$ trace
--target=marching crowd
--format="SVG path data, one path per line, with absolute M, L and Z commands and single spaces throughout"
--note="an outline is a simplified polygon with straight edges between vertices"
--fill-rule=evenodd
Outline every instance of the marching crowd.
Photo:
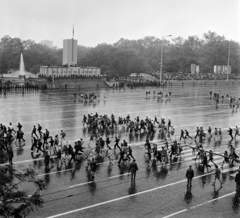
M 37 158 L 42 155 L 44 157 L 45 169 L 51 168 L 50 163 L 54 164 L 54 157 L 56 160 L 57 167 L 61 167 L 64 163 L 67 166 L 74 162 L 87 160 L 87 164 L 86 169 L 90 171 L 91 179 L 94 180 L 94 173 L 97 167 L 98 163 L 103 161 L 104 157 L 107 157 L 111 166 L 118 156 L 118 165 L 121 166 L 123 164 L 129 167 L 132 166 L 136 174 L 137 167 L 136 160 L 134 157 L 132 148 L 124 139 L 121 143 L 119 137 L 115 136 L 113 143 L 106 132 L 111 130 L 115 131 L 124 131 L 134 135 L 143 132 L 147 133 L 145 144 L 145 155 L 149 162 L 148 167 L 157 167 L 158 162 L 164 167 L 178 160 L 181 160 L 183 148 L 180 141 L 189 139 L 194 140 L 200 139 L 196 147 L 192 147 L 193 153 L 197 152 L 195 160 L 199 160 L 203 166 L 203 170 L 210 167 L 209 162 L 214 163 L 213 156 L 215 155 L 210 149 L 208 156 L 201 143 L 207 137 L 212 137 L 222 139 L 222 132 L 220 128 L 216 128 L 212 133 L 212 128 L 209 126 L 206 134 L 203 127 L 197 127 L 195 137 L 190 136 L 188 131 L 182 129 L 179 138 L 174 140 L 168 140 L 168 136 L 173 135 L 175 130 L 170 119 L 167 123 L 163 117 L 159 122 L 156 116 L 152 119 L 148 117 L 144 119 L 139 117 L 131 118 L 129 114 L 125 117 L 118 117 L 117 120 L 112 113 L 110 117 L 106 115 L 99 115 L 97 113 L 93 114 L 84 115 L 82 121 L 84 128 L 88 128 L 90 135 L 90 139 L 86 147 L 82 138 L 71 145 L 66 139 L 66 134 L 62 129 L 59 135 L 51 136 L 48 129 L 43 130 L 42 126 L 39 123 L 36 127 L 34 124 L 31 134 L 31 153 L 33 158 Z M 14 140 L 17 147 L 23 147 L 25 142 L 22 124 L 18 122 L 16 131 L 11 123 L 7 126 L 0 124 L 0 151 L 5 151 L 8 155 L 9 164 L 13 164 L 14 153 L 12 148 Z M 232 166 L 234 162 L 238 163 L 239 157 L 232 145 L 229 152 L 225 151 L 223 155 L 223 161 L 222 166 L 226 163 Z M 162 133 L 164 141 L 160 150 L 156 144 L 150 142 L 150 135 L 155 133 L 156 131 Z M 229 128 L 228 133 L 232 140 L 240 135 L 238 126 L 237 125 L 233 136 L 233 129 Z M 90 146 L 92 142 L 96 145 L 94 147 Z M 119 148 L 119 152 L 115 151 Z
M 214 162 L 214 155 L 217 155 L 211 151 L 207 151 L 203 148 L 202 143 L 207 137 L 222 140 L 223 136 L 221 128 L 208 126 L 207 132 L 204 131 L 203 127 L 196 127 L 196 136 L 190 136 L 188 130 L 182 129 L 179 136 L 179 139 L 171 140 L 171 136 L 174 135 L 175 130 L 170 119 L 167 121 L 162 117 L 159 121 L 157 116 L 141 118 L 138 116 L 132 118 L 128 113 L 125 117 L 119 116 L 117 119 L 113 113 L 109 116 L 105 114 L 101 115 L 97 113 L 84 115 L 82 120 L 83 128 L 87 129 L 90 134 L 90 139 L 85 146 L 82 138 L 70 144 L 66 139 L 66 134 L 62 129 L 59 134 L 51 135 L 48 129 L 43 130 L 43 128 L 40 124 L 34 125 L 31 134 L 31 154 L 34 159 L 43 156 L 45 168 L 50 170 L 50 163 L 54 166 L 55 160 L 58 168 L 64 164 L 68 166 L 75 162 L 87 160 L 86 170 L 90 171 L 91 180 L 94 180 L 94 174 L 99 162 L 102 162 L 106 156 L 111 166 L 118 158 L 118 166 L 126 165 L 132 173 L 132 181 L 135 181 L 136 172 L 138 168 L 131 146 L 124 139 L 121 143 L 119 138 L 116 133 L 114 140 L 110 140 L 109 133 L 126 132 L 130 135 L 134 136 L 140 133 L 146 133 L 146 140 L 144 144 L 145 150 L 145 155 L 149 163 L 148 167 L 157 167 L 158 163 L 164 167 L 174 162 L 181 160 L 183 148 L 180 141 L 189 139 L 196 141 L 196 147 L 191 147 L 193 150 L 193 154 L 197 153 L 195 160 L 201 163 L 204 170 L 212 167 L 208 164 L 211 162 L 215 165 L 216 171 L 216 179 L 219 179 L 219 168 Z M 14 141 L 18 148 L 22 148 L 25 144 L 23 128 L 22 124 L 18 123 L 15 130 L 11 122 L 7 125 L 0 124 L 0 152 L 6 152 L 8 158 L 9 164 L 13 165 L 14 151 L 13 153 Z M 228 153 L 227 149 L 222 156 L 223 158 L 222 166 L 227 163 L 232 167 L 235 163 L 239 163 L 239 158 L 232 144 Z M 86 101 L 93 101 L 101 97 L 93 93 L 74 93 L 74 97 L 79 96 Z M 158 148 L 158 144 L 150 142 L 156 132 L 160 133 L 163 140 L 161 148 Z M 238 125 L 234 129 L 230 127 L 227 131 L 232 140 L 240 135 Z M 232 97 L 222 95 L 222 101 L 226 96 L 230 101 L 230 105 L 239 107 L 239 99 Z M 210 97 L 219 102 L 220 94 L 210 92 Z M 153 97 L 163 98 L 164 94 L 160 92 L 153 91 Z M 165 97 L 169 99 L 172 92 L 167 92 Z M 192 168 L 189 167 L 188 173 L 192 175 Z M 146 97 L 150 96 L 151 92 L 146 92 Z M 189 180 L 187 185 L 191 186 L 191 181 Z M 93 142 L 94 147 L 90 146 Z M 106 100 L 105 94 L 103 99 Z M 119 148 L 119 152 L 115 151 Z M 197 144 L 197 137 L 199 140 Z

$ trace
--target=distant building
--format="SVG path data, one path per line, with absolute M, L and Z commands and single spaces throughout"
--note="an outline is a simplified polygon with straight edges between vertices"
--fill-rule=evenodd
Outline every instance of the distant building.
M 69 66 L 72 65 L 74 66 L 77 65 L 77 40 L 76 40 L 72 38 L 73 39 L 64 39 L 63 42 L 63 59 L 62 64 L 65 65 Z
M 42 44 L 49 47 L 49 48 L 53 48 L 53 41 L 47 40 L 42 40 L 41 43 Z
M 62 77 L 76 75 L 76 76 L 99 77 L 101 76 L 100 68 L 92 66 L 78 66 L 77 59 L 77 40 L 74 39 L 74 29 L 73 31 L 73 35 L 72 39 L 64 39 L 63 42 L 63 53 L 62 66 L 41 66 L 40 69 L 40 75 L 50 77 L 48 76 L 58 77 Z

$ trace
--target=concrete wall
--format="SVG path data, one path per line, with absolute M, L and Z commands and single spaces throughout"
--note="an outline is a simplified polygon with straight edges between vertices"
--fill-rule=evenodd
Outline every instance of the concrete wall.
M 100 88 L 107 88 L 109 87 L 104 81 L 100 80 L 83 79 L 85 80 L 73 81 L 67 81 L 69 80 L 61 81 L 55 81 L 54 83 L 57 88 L 63 88 L 67 87 L 67 89 L 96 89 L 97 87 Z
M 49 82 L 45 79 L 30 79 L 32 80 L 28 80 L 29 84 L 34 84 L 34 85 L 38 84 L 39 86 L 44 85 L 46 84 L 49 89 L 55 89 L 53 88 L 60 89 L 65 89 L 65 87 L 68 89 L 76 89 L 80 90 L 85 89 L 96 89 L 97 87 L 100 88 L 109 88 L 109 85 L 105 83 L 106 82 L 100 79 L 79 79 L 73 80 L 69 79 L 65 80 L 58 80 L 52 83 L 53 82 Z

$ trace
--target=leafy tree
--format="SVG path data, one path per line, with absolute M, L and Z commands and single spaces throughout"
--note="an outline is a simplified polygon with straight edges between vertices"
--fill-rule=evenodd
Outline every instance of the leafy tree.
M 34 170 L 28 167 L 24 172 L 18 172 L 10 166 L 6 165 L 7 166 L 0 166 L 0 216 L 5 217 L 14 217 L 18 218 L 27 216 L 31 212 L 39 207 L 42 207 L 43 201 L 40 195 L 40 190 L 45 189 L 45 184 L 42 179 L 37 179 Z M 28 193 L 22 189 L 27 182 L 29 187 L 31 187 L 32 191 L 31 193 Z
M 163 70 L 169 72 L 190 71 L 190 64 L 194 63 L 200 65 L 200 71 L 206 73 L 213 72 L 213 65 L 227 65 L 229 42 L 231 46 L 230 64 L 232 67 L 232 73 L 240 73 L 240 44 L 237 42 L 226 40 L 226 38 L 214 32 L 210 31 L 204 34 L 201 39 L 197 36 L 190 36 L 186 39 L 179 37 L 172 38 L 171 41 L 165 39 L 163 40 L 153 36 L 149 36 L 136 40 L 130 40 L 122 38 L 112 45 L 104 43 L 100 44 L 95 47 L 87 47 L 80 45 L 78 47 L 78 64 L 81 66 L 93 66 L 100 67 L 102 74 L 107 73 L 111 76 L 115 75 L 126 76 L 132 73 L 151 72 L 158 71 L 161 54 L 161 47 L 163 44 Z M 19 69 L 20 53 L 23 52 L 26 70 L 37 74 L 41 65 L 62 65 L 62 49 L 52 48 L 36 43 L 32 40 L 26 40 L 22 41 L 18 38 L 12 38 L 9 36 L 4 36 L 0 42 L 0 73 L 5 73 L 12 69 Z
M 5 73 L 6 73 L 11 69 L 19 69 L 20 61 L 20 54 L 23 50 L 23 45 L 20 38 L 11 38 L 10 36 L 6 36 L 2 38 L 0 43 L 1 53 L 1 70 Z

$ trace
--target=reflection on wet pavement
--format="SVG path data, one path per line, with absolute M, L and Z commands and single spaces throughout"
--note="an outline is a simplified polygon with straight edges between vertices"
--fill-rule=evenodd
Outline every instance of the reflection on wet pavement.
M 85 103 L 81 100 L 73 96 L 74 90 L 50 90 L 42 92 L 27 92 L 23 95 L 18 93 L 0 94 L 0 118 L 2 123 L 7 125 L 11 122 L 16 126 L 19 121 L 23 126 L 26 142 L 24 146 L 17 146 L 13 143 L 14 153 L 14 168 L 23 169 L 30 165 L 47 184 L 47 189 L 42 192 L 45 202 L 44 207 L 32 213 L 32 217 L 45 217 L 60 214 L 67 217 L 166 217 L 170 215 L 177 217 L 239 217 L 239 200 L 234 192 L 235 188 L 234 178 L 229 175 L 235 172 L 237 165 L 231 170 L 228 165 L 224 166 L 222 175 L 223 187 L 211 186 L 214 179 L 214 165 L 210 164 L 212 168 L 209 174 L 204 175 L 199 164 L 193 161 L 194 156 L 189 145 L 195 146 L 196 142 L 190 139 L 180 141 L 184 147 L 184 154 L 181 160 L 163 167 L 159 166 L 153 169 L 145 155 L 144 143 L 147 134 L 142 132 L 136 135 L 130 135 L 126 131 L 118 130 L 109 134 L 112 148 L 115 136 L 130 143 L 139 168 L 135 185 L 131 185 L 131 177 L 126 166 L 118 167 L 119 150 L 113 153 L 113 165 L 109 165 L 107 156 L 103 159 L 96 172 L 94 182 L 89 181 L 89 172 L 85 169 L 86 160 L 68 165 L 57 166 L 56 157 L 49 170 L 45 170 L 43 156 L 35 157 L 35 153 L 31 153 L 31 133 L 33 125 L 42 124 L 43 130 L 47 128 L 53 136 L 62 130 L 66 131 L 66 139 L 71 145 L 78 139 L 83 138 L 85 147 L 89 143 L 90 135 L 89 130 L 83 127 L 82 120 L 84 114 L 92 113 L 105 114 L 126 117 L 128 113 L 132 119 L 139 115 L 141 119 L 149 116 L 153 119 L 155 115 L 159 118 L 171 119 L 176 132 L 171 137 L 172 142 L 175 138 L 179 141 L 180 129 L 187 129 L 192 137 L 196 135 L 196 126 L 203 126 L 206 132 L 208 126 L 222 128 L 223 134 L 223 139 L 206 137 L 203 143 L 205 148 L 223 154 L 225 150 L 229 150 L 229 144 L 233 145 L 239 154 L 239 136 L 231 142 L 226 129 L 240 124 L 240 111 L 231 109 L 227 100 L 221 101 L 217 108 L 215 103 L 209 96 L 210 91 L 240 97 L 240 84 L 228 85 L 224 82 L 220 82 L 215 86 L 214 81 L 208 82 L 206 86 L 200 82 L 194 86 L 190 82 L 183 86 L 176 83 L 162 90 L 163 94 L 171 90 L 172 94 L 170 101 L 165 99 L 159 100 L 152 95 L 146 99 L 145 91 L 158 91 L 159 87 L 114 90 L 110 89 L 102 90 L 94 90 L 102 96 L 106 95 L 108 100 L 94 103 Z M 185 173 L 190 163 L 193 167 L 196 177 L 193 181 L 193 185 L 191 189 L 186 186 Z M 164 142 L 160 133 L 156 132 L 151 139 L 157 143 L 159 150 Z M 223 160 L 221 156 L 214 156 L 214 162 L 220 166 Z M 2 163 L 7 161 L 5 157 L 0 157 Z M 90 146 L 92 151 L 95 145 L 91 141 Z M 75 211 L 68 214 L 63 214 L 69 211 Z M 90 155 L 88 150 L 85 155 Z

